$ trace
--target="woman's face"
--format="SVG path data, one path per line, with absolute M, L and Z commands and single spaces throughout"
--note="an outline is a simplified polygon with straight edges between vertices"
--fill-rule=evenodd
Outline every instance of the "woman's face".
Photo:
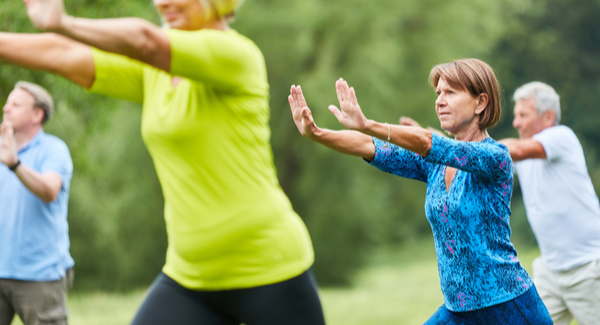
M 455 135 L 467 130 L 474 125 L 478 126 L 479 115 L 486 106 L 479 105 L 479 99 L 472 95 L 467 91 L 454 88 L 447 83 L 444 79 L 440 78 L 437 85 L 436 90 L 438 97 L 435 103 L 436 107 L 436 112 L 441 124 L 441 128 Z
M 183 30 L 197 30 L 207 23 L 206 18 L 206 10 L 210 10 L 210 8 L 204 8 L 199 0 L 154 0 L 154 4 L 158 11 L 165 21 L 171 28 Z

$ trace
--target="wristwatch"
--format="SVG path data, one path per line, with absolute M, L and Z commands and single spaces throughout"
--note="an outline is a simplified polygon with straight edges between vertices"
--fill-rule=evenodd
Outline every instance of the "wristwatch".
M 16 163 L 12 166 L 8 166 L 8 167 L 11 171 L 15 172 L 16 168 L 21 164 L 20 160 L 18 160 L 17 163 Z

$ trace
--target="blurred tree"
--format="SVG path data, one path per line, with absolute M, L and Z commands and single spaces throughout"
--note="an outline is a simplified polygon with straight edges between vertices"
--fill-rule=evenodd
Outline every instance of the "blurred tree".
M 495 67 L 509 95 L 519 83 L 538 78 L 552 83 L 563 97 L 565 121 L 582 134 L 591 167 L 596 168 L 594 121 L 598 118 L 591 105 L 596 98 L 597 46 L 598 29 L 593 17 L 599 2 L 592 0 L 580 0 L 581 8 L 569 8 L 567 0 L 476 0 L 454 1 L 430 0 L 329 1 L 309 0 L 296 1 L 250 0 L 244 4 L 233 27 L 255 41 L 265 54 L 271 87 L 271 118 L 273 151 L 281 184 L 309 228 L 316 250 L 315 272 L 321 284 L 348 284 L 373 247 L 398 243 L 431 232 L 423 212 L 425 184 L 384 174 L 366 165 L 361 159 L 343 156 L 302 138 L 293 124 L 287 102 L 290 84 L 301 84 L 319 126 L 337 129 L 341 127 L 325 107 L 336 102 L 334 81 L 343 76 L 355 87 L 362 107 L 369 118 L 396 124 L 401 115 L 411 116 L 427 125 L 438 126 L 434 108 L 435 95 L 427 81 L 429 70 L 436 64 L 466 57 L 484 58 Z M 162 195 L 152 164 L 139 135 L 140 105 L 89 94 L 77 87 L 52 75 L 26 70 L 0 63 L 0 98 L 4 101 L 16 81 L 22 79 L 43 84 L 55 97 L 59 109 L 46 130 L 63 138 L 70 147 L 75 166 L 70 205 L 71 250 L 77 264 L 77 288 L 82 289 L 122 290 L 149 284 L 164 262 L 166 242 L 162 217 Z M 67 11 L 76 16 L 95 17 L 139 16 L 160 24 L 151 0 L 68 0 Z M 34 32 L 20 1 L 9 1 L 0 7 L 0 31 Z M 506 114 L 501 124 L 492 134 L 496 137 L 511 135 L 510 114 Z M 574 120 L 577 112 L 591 118 Z
M 496 70 L 505 90 L 504 95 L 506 108 L 504 117 L 499 126 L 492 130 L 492 136 L 498 138 L 519 136 L 512 127 L 513 107 L 512 95 L 519 86 L 531 81 L 541 81 L 553 86 L 561 97 L 562 123 L 572 128 L 581 141 L 585 151 L 588 168 L 596 187 L 600 186 L 600 166 L 597 161 L 600 150 L 600 134 L 597 129 L 600 124 L 600 115 L 597 108 L 600 101 L 600 28 L 600 1 L 594 0 L 571 1 L 567 0 L 534 0 L 528 1 L 512 0 L 503 2 L 505 17 L 506 31 L 488 57 L 489 61 Z M 521 195 L 517 188 L 513 200 L 513 239 L 534 245 L 535 240 L 527 223 Z

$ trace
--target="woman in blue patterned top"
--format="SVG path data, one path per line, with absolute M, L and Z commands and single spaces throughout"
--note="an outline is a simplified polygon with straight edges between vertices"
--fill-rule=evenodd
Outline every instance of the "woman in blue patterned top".
M 442 128 L 453 135 L 455 139 L 447 139 L 422 128 L 379 123 L 365 118 L 358 104 L 354 90 L 342 78 L 335 83 L 340 107 L 330 106 L 330 110 L 347 130 L 335 131 L 318 128 L 306 103 L 300 87 L 292 86 L 289 100 L 295 122 L 302 135 L 339 152 L 362 157 L 378 169 L 403 177 L 419 180 L 427 183 L 425 210 L 434 234 L 440 280 L 445 304 L 424 324 L 553 324 L 551 319 L 536 290 L 530 277 L 521 265 L 511 242 L 509 220 L 513 181 L 512 160 L 506 147 L 489 137 L 486 129 L 498 123 L 501 112 L 498 83 L 492 69 L 484 62 L 472 58 L 435 66 L 430 73 L 430 81 L 438 96 L 435 106 Z

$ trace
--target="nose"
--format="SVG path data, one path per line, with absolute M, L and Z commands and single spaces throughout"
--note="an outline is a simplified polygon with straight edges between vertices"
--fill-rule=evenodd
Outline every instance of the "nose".
M 156 8 L 162 7 L 169 4 L 172 1 L 170 0 L 154 0 L 154 4 Z
M 443 95 L 442 95 L 438 96 L 438 97 L 435 102 L 436 108 L 439 107 L 443 106 L 445 105 L 445 101 L 443 97 Z
M 521 125 L 520 118 L 519 120 L 516 116 L 513 120 L 513 124 L 512 122 L 513 128 L 519 128 Z

